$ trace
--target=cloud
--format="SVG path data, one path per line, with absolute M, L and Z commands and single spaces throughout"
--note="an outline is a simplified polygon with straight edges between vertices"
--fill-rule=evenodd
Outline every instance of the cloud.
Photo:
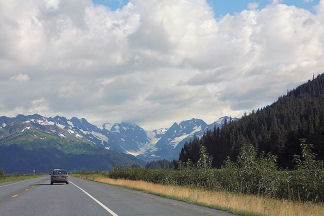
M 114 11 L 102 5 L 94 5 L 91 0 L 76 0 L 66 1 L 52 0 L 42 1 L 38 0 L 24 1 L 0 1 L 0 84 L 3 90 L 0 96 L 0 112 L 7 115 L 38 112 L 45 115 L 60 114 L 69 117 L 76 116 L 88 118 L 92 122 L 101 122 L 132 121 L 148 128 L 171 126 L 172 122 L 196 117 L 211 122 L 224 115 L 239 116 L 246 111 L 266 105 L 285 92 L 312 77 L 313 73 L 322 73 L 324 64 L 324 0 L 315 7 L 315 14 L 300 8 L 275 1 L 264 8 L 256 10 L 258 4 L 250 2 L 247 10 L 215 19 L 213 9 L 204 0 L 132 0 L 123 7 Z
M 30 78 L 28 74 L 18 74 L 13 76 L 9 79 L 11 80 L 19 82 L 27 82 L 31 79 Z
M 247 8 L 251 10 L 257 9 L 259 7 L 259 3 L 255 2 L 249 2 Z
M 283 0 L 272 0 L 272 4 L 279 4 L 285 1 Z
M 47 10 L 48 9 L 53 9 L 53 10 L 57 9 L 60 3 L 60 0 L 45 0 Z

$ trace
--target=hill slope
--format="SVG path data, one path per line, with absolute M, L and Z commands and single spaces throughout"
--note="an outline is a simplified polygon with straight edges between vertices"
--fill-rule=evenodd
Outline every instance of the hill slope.
M 36 123 L 23 121 L 24 122 L 12 122 L 0 128 L 0 167 L 5 169 L 7 173 L 19 172 L 20 173 L 30 173 L 34 169 L 38 172 L 47 172 L 51 169 L 56 168 L 63 168 L 71 170 L 90 169 L 99 169 L 106 170 L 112 168 L 112 164 L 123 165 L 141 164 L 143 163 L 132 156 L 107 150 L 92 143 L 82 137 L 77 138 L 74 134 L 71 134 L 67 131 L 55 125 L 51 125 L 50 129 Z
M 182 162 L 190 159 L 194 162 L 198 161 L 200 145 L 206 146 L 208 152 L 213 158 L 213 166 L 220 167 L 227 156 L 235 159 L 242 145 L 249 143 L 253 144 L 259 151 L 270 152 L 278 156 L 279 165 L 283 167 L 293 167 L 292 163 L 293 155 L 300 154 L 299 139 L 306 138 L 308 143 L 314 144 L 314 150 L 318 155 L 318 159 L 324 159 L 324 74 L 321 74 L 315 79 L 306 83 L 287 93 L 287 95 L 281 97 L 273 104 L 243 117 L 239 120 L 226 125 L 221 129 L 207 132 L 200 140 L 196 139 L 191 142 L 184 145 L 179 158 Z

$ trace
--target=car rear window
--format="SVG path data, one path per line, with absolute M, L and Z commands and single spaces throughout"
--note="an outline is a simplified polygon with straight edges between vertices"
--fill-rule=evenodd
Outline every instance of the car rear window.
M 54 170 L 53 173 L 55 175 L 66 175 L 67 173 L 67 171 L 59 170 Z

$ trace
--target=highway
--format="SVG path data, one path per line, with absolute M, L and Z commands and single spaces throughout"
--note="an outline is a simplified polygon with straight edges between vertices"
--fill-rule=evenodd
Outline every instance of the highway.
M 31 179 L 13 183 L 0 184 L 0 216 L 45 216 L 43 215 L 52 216 L 80 216 L 85 215 L 94 216 L 108 215 L 119 216 L 199 216 L 203 215 L 226 216 L 232 216 L 232 214 L 212 209 L 189 204 L 152 195 L 137 191 L 95 182 L 83 180 L 73 177 L 69 177 L 70 184 L 58 184 L 50 185 L 49 177 L 40 177 L 42 178 Z

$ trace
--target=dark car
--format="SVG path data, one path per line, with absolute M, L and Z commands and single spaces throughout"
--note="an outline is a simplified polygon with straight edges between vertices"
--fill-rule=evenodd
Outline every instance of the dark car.
M 56 169 L 55 169 L 50 173 L 51 177 L 51 184 L 56 183 L 64 183 L 68 184 L 69 183 L 68 180 L 68 173 L 66 170 Z

